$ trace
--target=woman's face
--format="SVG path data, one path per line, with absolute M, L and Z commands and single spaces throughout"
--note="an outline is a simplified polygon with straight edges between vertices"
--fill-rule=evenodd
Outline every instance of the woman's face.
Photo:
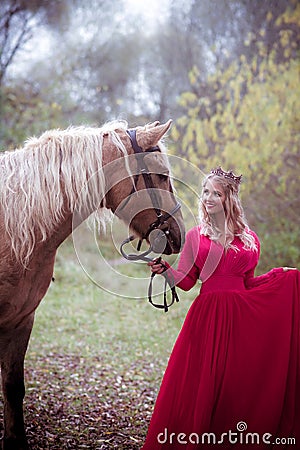
M 212 180 L 208 180 L 203 188 L 202 195 L 202 201 L 206 210 L 209 215 L 216 214 L 221 213 L 219 212 L 224 212 L 225 193 L 220 183 Z

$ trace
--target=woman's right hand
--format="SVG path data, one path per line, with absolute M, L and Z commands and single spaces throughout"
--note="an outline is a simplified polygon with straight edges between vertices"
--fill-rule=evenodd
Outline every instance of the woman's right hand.
M 148 262 L 148 266 L 150 266 L 152 272 L 158 274 L 159 274 L 163 273 L 166 269 L 164 266 L 164 261 L 160 259 L 159 260 L 155 260 Z

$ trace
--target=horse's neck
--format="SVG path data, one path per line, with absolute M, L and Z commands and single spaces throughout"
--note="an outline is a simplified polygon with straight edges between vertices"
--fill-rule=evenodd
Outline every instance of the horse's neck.
M 48 238 L 47 241 L 47 245 L 51 247 L 56 251 L 57 248 L 71 235 L 72 231 L 72 225 L 73 221 L 72 218 L 72 214 L 68 213 L 64 219 L 59 223 L 57 227 L 53 232 Z

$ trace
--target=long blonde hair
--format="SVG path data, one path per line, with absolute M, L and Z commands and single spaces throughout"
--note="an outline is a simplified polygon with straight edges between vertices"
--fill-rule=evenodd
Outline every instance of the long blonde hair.
M 221 185 L 225 195 L 224 209 L 225 231 L 226 236 L 225 243 L 225 249 L 233 248 L 237 251 L 237 247 L 232 244 L 234 238 L 238 236 L 243 243 L 245 249 L 258 251 L 254 236 L 250 232 L 239 196 L 239 192 L 237 184 L 232 179 L 212 173 L 206 176 L 202 184 L 203 191 L 208 181 L 214 181 Z M 201 197 L 199 207 L 199 214 L 201 234 L 208 236 L 212 240 L 216 242 L 220 240 L 220 231 L 214 222 L 212 218 L 207 212 Z

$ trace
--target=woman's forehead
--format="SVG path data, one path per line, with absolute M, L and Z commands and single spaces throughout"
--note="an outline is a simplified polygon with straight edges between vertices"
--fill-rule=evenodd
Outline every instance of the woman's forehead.
M 213 190 L 218 190 L 216 191 L 224 192 L 224 191 L 223 187 L 221 183 L 217 181 L 212 179 L 208 179 L 205 184 L 204 186 L 209 188 Z

